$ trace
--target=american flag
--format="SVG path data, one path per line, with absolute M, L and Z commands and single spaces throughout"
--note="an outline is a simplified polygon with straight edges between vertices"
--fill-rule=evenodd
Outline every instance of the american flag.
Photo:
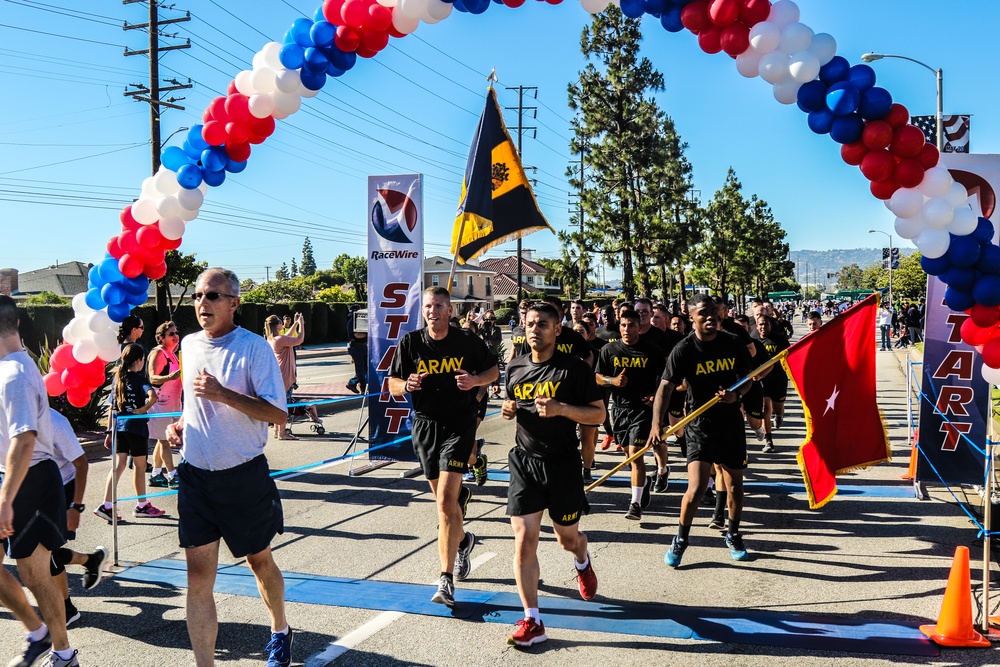
M 943 152 L 950 153 L 970 153 L 970 115 L 946 115 L 942 117 L 944 136 Z M 922 130 L 928 142 L 936 145 L 936 116 L 932 115 L 913 116 L 910 123 Z

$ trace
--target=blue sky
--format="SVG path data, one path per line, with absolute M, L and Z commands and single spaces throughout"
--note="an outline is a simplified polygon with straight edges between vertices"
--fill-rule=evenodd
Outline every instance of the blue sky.
M 565 169 L 571 161 L 566 87 L 584 65 L 578 38 L 590 16 L 573 0 L 557 6 L 532 1 L 515 10 L 495 4 L 482 16 L 457 13 L 437 25 L 425 25 L 326 86 L 261 145 L 255 147 L 247 169 L 209 192 L 200 217 L 189 225 L 182 250 L 256 280 L 300 254 L 304 236 L 311 236 L 318 265 L 326 268 L 338 253 L 364 254 L 367 175 L 416 172 L 425 174 L 426 253 L 446 255 L 468 146 L 484 102 L 485 78 L 495 66 L 501 105 L 516 105 L 516 96 L 504 86 L 538 86 L 537 138 L 524 137 L 523 161 L 538 168 L 536 190 L 541 208 L 556 229 L 565 229 L 570 219 Z M 3 229 L 0 264 L 26 271 L 60 261 L 99 261 L 107 239 L 119 231 L 118 211 L 138 195 L 140 183 L 150 170 L 148 106 L 122 96 L 126 84 L 146 82 L 148 64 L 144 56 L 123 57 L 123 47 L 145 49 L 145 34 L 121 29 L 122 22 L 143 23 L 146 11 L 143 3 L 0 0 L 0 218 Z M 646 16 L 641 50 L 665 76 L 666 89 L 658 98 L 684 139 L 703 203 L 722 185 L 728 167 L 734 167 L 748 197 L 754 192 L 770 203 L 794 250 L 882 246 L 884 238 L 866 233 L 870 228 L 892 231 L 893 216 L 870 193 L 861 172 L 839 160 L 839 144 L 809 131 L 804 113 L 776 102 L 766 82 L 741 78 L 729 56 L 703 54 L 690 33 L 669 34 Z M 944 69 L 944 113 L 972 113 L 972 149 L 978 153 L 1000 153 L 1000 129 L 995 111 L 1000 95 L 991 79 L 995 56 L 990 45 L 1000 18 L 1000 3 L 917 0 L 801 0 L 802 22 L 837 39 L 839 53 L 855 64 L 866 51 L 906 55 Z M 202 111 L 267 40 L 279 41 L 295 17 L 313 14 L 319 0 L 191 0 L 176 8 L 191 11 L 193 20 L 163 30 L 191 40 L 193 48 L 165 53 L 161 59 L 161 78 L 192 79 L 194 89 L 181 92 L 187 110 L 163 113 L 163 136 L 199 121 Z M 934 74 L 912 63 L 889 59 L 874 63 L 879 82 L 913 113 L 932 114 L 936 107 Z M 556 236 L 539 232 L 524 241 L 542 257 L 559 253 Z

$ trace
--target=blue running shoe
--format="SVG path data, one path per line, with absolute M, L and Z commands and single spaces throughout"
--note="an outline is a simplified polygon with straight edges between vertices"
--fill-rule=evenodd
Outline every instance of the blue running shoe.
M 743 541 L 741 534 L 726 532 L 724 538 L 726 545 L 729 549 L 732 559 L 738 561 L 745 561 L 749 559 L 749 555 Z
M 271 640 L 265 647 L 264 652 L 268 657 L 266 667 L 288 667 L 291 663 L 291 653 L 293 637 L 292 629 L 289 626 L 287 634 L 272 633 Z
M 675 535 L 671 544 L 664 557 L 664 562 L 669 566 L 675 568 L 679 566 L 683 555 L 688 545 L 688 540 L 681 540 Z
M 30 667 L 36 664 L 39 659 L 50 652 L 52 642 L 50 634 L 47 631 L 45 637 L 37 641 L 27 639 L 25 648 L 23 652 L 20 656 L 13 659 L 8 663 L 8 667 Z

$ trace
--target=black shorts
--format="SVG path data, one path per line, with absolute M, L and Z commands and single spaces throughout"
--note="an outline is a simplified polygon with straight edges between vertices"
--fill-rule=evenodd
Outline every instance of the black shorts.
M 694 421 L 686 428 L 687 444 L 687 462 L 706 462 L 720 464 L 729 469 L 740 470 L 748 467 L 746 435 L 742 418 L 720 420 L 716 419 L 706 424 L 703 417 Z
M 65 500 L 65 505 L 67 508 L 74 502 L 75 494 L 75 478 L 63 485 Z M 67 541 L 75 540 L 76 535 L 76 531 L 69 531 L 68 528 L 65 532 L 65 536 Z
M 508 453 L 509 475 L 507 516 L 526 516 L 548 509 L 553 524 L 568 526 L 576 524 L 582 515 L 589 513 L 590 508 L 584 491 L 582 477 L 582 458 L 577 450 L 558 457 L 544 458 L 533 457 L 516 446 Z
M 760 382 L 752 382 L 749 389 L 742 399 L 742 404 L 747 415 L 756 419 L 763 419 L 764 413 L 764 408 L 763 403 L 764 395 L 762 387 Z
M 118 454 L 126 454 L 133 457 L 148 456 L 148 437 L 140 434 L 133 433 L 126 431 L 118 431 L 116 434 L 116 450 Z
M 686 391 L 679 391 L 675 389 L 672 393 L 667 408 L 668 413 L 676 418 L 683 418 L 686 413 Z
M 629 446 L 644 447 L 652 429 L 652 408 L 642 408 L 620 407 L 612 404 L 610 411 L 612 426 L 616 442 L 623 447 Z
M 782 368 L 776 368 L 762 380 L 763 390 L 763 395 L 775 402 L 783 402 L 786 398 L 788 386 L 788 379 Z
M 425 476 L 429 481 L 438 479 L 441 471 L 464 473 L 475 444 L 476 423 L 474 418 L 461 424 L 454 424 L 431 420 L 416 415 L 413 421 L 412 436 L 413 447 Z
M 477 417 L 481 420 L 485 419 L 488 407 L 489 399 L 489 391 L 484 391 L 482 399 L 477 402 Z
M 31 466 L 28 470 L 13 502 L 13 534 L 2 541 L 5 552 L 10 558 L 17 559 L 30 557 L 40 544 L 50 552 L 65 544 L 66 515 L 67 506 L 64 493 L 59 492 L 63 487 L 57 464 L 51 460 L 46 460 Z
M 182 460 L 177 468 L 180 485 L 178 491 L 178 525 L 179 543 L 182 548 L 198 547 L 223 539 L 234 557 L 240 558 L 263 551 L 269 546 L 274 536 L 283 532 L 283 513 L 280 498 L 274 480 L 270 477 L 266 456 L 260 456 L 230 469 L 215 471 L 200 469 Z

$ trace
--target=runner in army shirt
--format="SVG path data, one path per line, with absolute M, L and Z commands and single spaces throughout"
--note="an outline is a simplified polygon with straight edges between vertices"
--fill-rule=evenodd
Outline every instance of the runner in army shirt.
M 765 434 L 765 444 L 762 452 L 767 453 L 774 451 L 772 432 L 771 416 L 774 415 L 774 428 L 780 428 L 782 423 L 784 408 L 788 385 L 788 379 L 782 367 L 776 365 L 763 380 L 764 408 L 763 418 Z M 756 329 L 752 333 L 753 337 L 762 343 L 770 358 L 789 347 L 790 343 L 783 333 L 774 327 L 774 320 L 761 314 L 756 317 Z

